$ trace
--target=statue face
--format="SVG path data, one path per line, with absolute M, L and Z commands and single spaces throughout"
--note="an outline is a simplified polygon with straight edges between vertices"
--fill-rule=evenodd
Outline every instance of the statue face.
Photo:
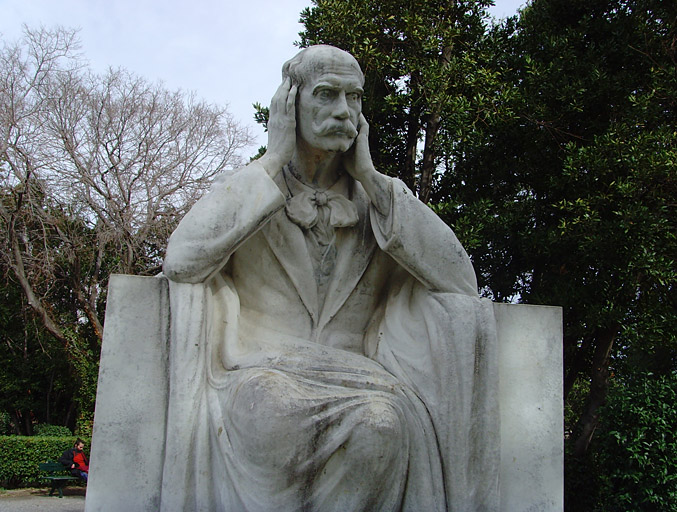
M 349 149 L 357 135 L 357 129 L 361 106 L 362 88 L 361 77 L 355 72 L 354 65 L 345 55 L 330 53 L 317 71 L 307 78 L 297 97 L 297 135 L 312 148 L 330 152 L 344 152 Z

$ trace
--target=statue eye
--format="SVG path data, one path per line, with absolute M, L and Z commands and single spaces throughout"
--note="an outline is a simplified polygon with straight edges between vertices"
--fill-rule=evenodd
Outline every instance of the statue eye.
M 360 100 L 361 97 L 360 94 L 356 93 L 348 93 L 347 95 L 347 99 L 350 101 L 355 102 L 359 100 Z
M 330 100 L 336 97 L 336 91 L 329 89 L 323 89 L 319 91 L 318 90 L 317 95 L 318 97 L 323 100 Z

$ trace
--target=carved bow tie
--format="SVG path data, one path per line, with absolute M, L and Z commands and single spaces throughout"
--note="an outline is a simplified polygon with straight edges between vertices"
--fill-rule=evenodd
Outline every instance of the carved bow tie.
M 336 192 L 330 191 L 312 191 L 305 191 L 292 197 L 287 202 L 286 207 L 286 211 L 288 218 L 298 225 L 303 228 L 309 229 L 316 225 L 318 221 L 318 207 L 326 207 L 330 210 L 329 223 L 332 227 L 349 227 L 355 225 L 358 220 L 357 210 L 354 204 L 344 196 Z

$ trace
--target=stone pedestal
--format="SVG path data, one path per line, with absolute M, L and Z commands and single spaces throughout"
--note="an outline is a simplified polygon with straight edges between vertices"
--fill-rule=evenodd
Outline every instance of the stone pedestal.
M 563 511 L 563 403 L 562 360 L 562 313 L 559 307 L 505 304 L 494 303 L 499 345 L 499 394 L 501 430 L 501 467 L 500 476 L 502 512 L 540 511 Z
M 165 439 L 165 429 L 168 391 L 168 341 L 169 311 L 168 284 L 164 278 L 115 275 L 110 278 L 100 365 L 86 502 L 86 511 L 159 511 Z
M 87 491 L 86 512 L 111 511 L 158 511 L 163 466 L 168 385 L 167 378 L 167 348 L 169 317 L 168 287 L 165 278 L 115 275 L 110 280 L 97 395 L 92 445 L 90 478 Z M 563 506 L 562 320 L 560 307 L 495 304 L 494 309 L 498 328 L 501 426 L 501 512 L 561 511 Z

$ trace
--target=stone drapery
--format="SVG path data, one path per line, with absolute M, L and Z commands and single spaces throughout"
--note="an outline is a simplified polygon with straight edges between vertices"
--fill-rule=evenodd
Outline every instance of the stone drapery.
M 467 257 L 451 232 L 395 179 L 392 184 L 393 209 L 384 219 L 369 209 L 368 202 L 355 182 L 350 195 L 361 221 L 340 233 L 335 279 L 327 285 L 327 300 L 319 303 L 302 283 L 313 273 L 300 229 L 285 219 L 283 188 L 254 165 L 223 180 L 195 211 L 186 228 L 177 237 L 179 250 L 168 249 L 171 306 L 170 391 L 162 497 L 162 510 L 495 510 L 498 505 L 498 422 L 495 330 L 490 303 L 477 297 L 463 259 Z M 255 203 L 222 204 L 217 193 L 227 187 L 230 199 L 239 197 L 237 190 L 258 191 Z

